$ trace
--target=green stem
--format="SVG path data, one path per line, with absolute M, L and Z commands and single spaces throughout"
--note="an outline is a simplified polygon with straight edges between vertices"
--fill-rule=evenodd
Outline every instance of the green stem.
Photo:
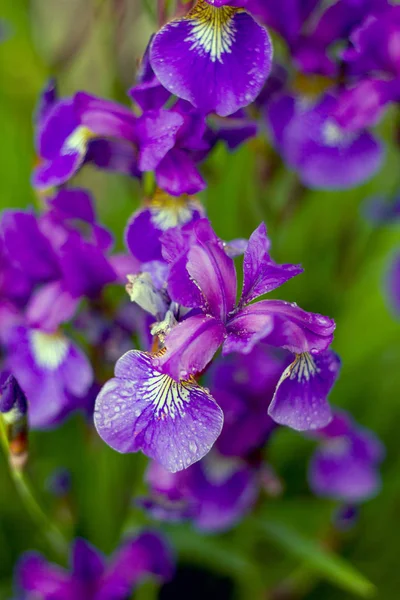
M 58 528 L 48 517 L 36 499 L 32 491 L 31 486 L 22 470 L 15 467 L 9 462 L 10 473 L 22 502 L 31 518 L 38 527 L 43 537 L 57 555 L 64 557 L 67 553 L 68 549 L 68 544 L 64 536 Z M 3 418 L 0 415 L 0 436 L 4 452 L 7 458 L 9 457 L 9 446 L 7 438 L 6 430 Z

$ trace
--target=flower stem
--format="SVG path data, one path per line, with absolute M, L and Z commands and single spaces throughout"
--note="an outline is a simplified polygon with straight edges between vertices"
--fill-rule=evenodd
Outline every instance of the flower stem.
M 18 493 L 28 513 L 33 521 L 38 527 L 43 537 L 57 555 L 63 557 L 67 554 L 68 548 L 68 544 L 64 536 L 58 528 L 48 517 L 36 499 L 30 484 L 21 468 L 14 466 L 10 460 L 8 460 L 11 475 Z M 7 437 L 5 424 L 2 416 L 0 414 L 0 435 L 1 441 L 5 455 L 9 459 L 10 456 L 9 445 Z

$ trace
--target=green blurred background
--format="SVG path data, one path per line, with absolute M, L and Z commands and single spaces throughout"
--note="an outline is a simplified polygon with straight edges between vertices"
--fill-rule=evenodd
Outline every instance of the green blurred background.
M 216 575 L 197 578 L 196 571 L 184 570 L 182 589 L 162 592 L 162 598 L 207 595 L 211 598 L 306 598 L 310 600 L 368 597 L 374 590 L 331 552 L 338 553 L 376 586 L 376 599 L 396 600 L 400 593 L 400 454 L 399 449 L 400 391 L 400 326 L 391 313 L 384 295 L 383 279 L 392 253 L 400 245 L 399 225 L 374 228 L 362 218 L 363 200 L 375 194 L 391 195 L 399 188 L 399 151 L 395 146 L 395 125 L 399 118 L 393 110 L 379 127 L 387 146 L 387 158 L 381 172 L 371 181 L 356 189 L 339 193 L 304 190 L 262 140 L 255 140 L 231 155 L 220 146 L 203 167 L 209 186 L 202 197 L 217 233 L 225 239 L 248 235 L 261 220 L 265 220 L 271 237 L 274 258 L 281 262 L 301 262 L 306 272 L 279 291 L 279 297 L 295 301 L 305 309 L 333 316 L 338 324 L 334 347 L 344 360 L 341 376 L 331 396 L 332 403 L 350 410 L 358 422 L 374 430 L 384 442 L 388 453 L 382 468 L 383 484 L 381 493 L 362 507 L 359 521 L 351 532 L 338 535 L 330 525 L 334 503 L 314 498 L 307 488 L 306 469 L 313 445 L 292 431 L 279 431 L 268 451 L 268 458 L 286 485 L 282 498 L 265 500 L 256 521 L 248 519 L 232 532 L 217 536 L 202 536 L 187 527 L 167 527 L 182 565 L 205 569 Z M 35 205 L 36 199 L 30 185 L 31 170 L 35 160 L 32 117 L 38 95 L 50 75 L 56 75 L 63 96 L 80 89 L 127 103 L 125 90 L 133 84 L 136 66 L 154 26 L 154 0 L 1 0 L 0 15 L 3 40 L 0 45 L 0 207 Z M 108 553 L 117 545 L 123 527 L 137 528 L 147 520 L 139 510 L 132 509 L 127 523 L 132 494 L 143 493 L 142 475 L 146 460 L 140 456 L 120 456 L 109 449 L 92 433 L 78 415 L 54 431 L 32 435 L 30 470 L 36 493 L 49 515 L 60 521 L 71 536 L 82 535 Z M 12 567 L 22 551 L 36 547 L 54 559 L 21 503 L 8 472 L 6 459 L 0 457 L 0 599 L 11 598 Z M 118 247 L 122 248 L 122 231 L 127 218 L 140 201 L 140 185 L 123 177 L 86 168 L 76 181 L 93 191 L 102 220 L 115 232 Z M 72 511 L 46 492 L 46 479 L 59 466 L 72 470 Z M 138 598 L 155 598 L 158 593 L 154 585 L 147 584 L 134 595 Z

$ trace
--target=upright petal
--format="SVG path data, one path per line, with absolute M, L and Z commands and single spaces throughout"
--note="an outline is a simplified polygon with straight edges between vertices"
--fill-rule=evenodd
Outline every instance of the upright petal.
M 327 397 L 338 375 L 340 364 L 340 360 L 336 354 L 329 350 L 319 354 L 313 355 L 306 353 L 298 355 L 295 360 L 284 372 L 278 384 L 271 404 L 267 413 L 278 423 L 300 431 L 318 429 L 327 425 L 332 417 L 331 410 L 327 401 Z
M 244 272 L 244 279 L 241 300 L 241 304 L 246 304 L 257 297 L 273 290 L 282 285 L 291 278 L 302 272 L 302 268 L 298 265 L 279 265 L 272 261 L 268 253 L 270 247 L 270 243 L 267 237 L 266 227 L 263 222 L 253 233 L 250 238 L 244 256 L 243 270 Z
M 97 430 L 102 439 L 117 451 L 125 453 L 142 450 L 146 454 L 161 463 L 167 470 L 175 472 L 186 468 L 207 454 L 221 431 L 223 422 L 222 412 L 209 393 L 193 381 L 177 382 L 154 367 L 151 356 L 140 351 L 129 351 L 117 362 L 115 373 L 116 377 L 108 382 L 102 389 L 96 400 L 94 419 Z
M 259 93 L 271 67 L 272 48 L 268 33 L 245 11 L 228 6 L 215 5 L 211 6 L 203 0 L 199 0 L 186 17 L 173 21 L 162 28 L 153 40 L 150 57 L 152 66 L 160 82 L 173 94 L 188 101 L 204 113 L 215 112 L 222 116 L 226 116 L 251 103 Z

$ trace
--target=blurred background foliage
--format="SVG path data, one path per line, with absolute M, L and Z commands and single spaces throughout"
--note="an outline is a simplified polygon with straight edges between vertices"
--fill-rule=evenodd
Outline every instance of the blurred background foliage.
M 331 525 L 334 504 L 313 497 L 307 487 L 306 470 L 313 444 L 291 430 L 280 430 L 267 450 L 268 458 L 285 484 L 283 498 L 264 500 L 257 516 L 247 519 L 234 530 L 220 536 L 202 536 L 189 527 L 165 527 L 178 552 L 181 568 L 177 580 L 160 591 L 161 599 L 206 595 L 210 598 L 272 598 L 342 599 L 371 596 L 373 588 L 331 553 L 336 551 L 377 587 L 376 597 L 388 600 L 399 598 L 400 480 L 399 424 L 400 420 L 400 325 L 391 313 L 384 291 L 384 278 L 392 252 L 400 244 L 398 224 L 374 227 L 363 218 L 364 199 L 374 195 L 391 195 L 400 190 L 399 149 L 395 146 L 399 115 L 391 111 L 379 128 L 387 146 L 387 157 L 381 172 L 366 185 L 342 193 L 304 190 L 293 173 L 288 172 L 261 135 L 232 155 L 219 146 L 203 167 L 209 188 L 201 195 L 217 233 L 225 239 L 249 235 L 261 219 L 266 221 L 275 259 L 280 262 L 301 262 L 306 272 L 279 290 L 279 296 L 298 303 L 305 309 L 332 316 L 338 324 L 334 347 L 344 361 L 341 376 L 331 396 L 332 403 L 350 410 L 358 422 L 376 431 L 386 446 L 382 492 L 362 507 L 359 521 L 350 532 L 338 534 Z M 35 160 L 32 119 L 38 95 L 49 76 L 56 76 L 62 96 L 81 90 L 128 103 L 125 90 L 132 85 L 138 61 L 154 28 L 155 1 L 123 0 L 2 0 L 0 11 L 2 41 L 0 45 L 0 208 L 33 206 L 38 203 L 30 184 L 30 173 Z M 118 455 L 101 442 L 78 415 L 56 430 L 32 434 L 30 471 L 40 503 L 74 536 L 81 534 L 107 553 L 114 549 L 124 527 L 137 528 L 147 519 L 134 505 L 126 522 L 133 496 L 143 493 L 142 475 L 147 461 L 140 455 Z M 12 569 L 19 555 L 26 549 L 37 548 L 53 559 L 18 497 L 2 455 L 0 469 L 0 599 L 12 597 Z M 93 190 L 101 220 L 115 232 L 117 246 L 122 248 L 122 232 L 127 218 L 138 205 L 141 192 L 138 183 L 116 174 L 101 173 L 87 166 L 76 182 Z M 70 469 L 72 477 L 72 511 L 50 494 L 45 484 L 49 476 L 58 466 Z M 159 591 L 150 583 L 135 593 L 136 598 L 155 598 Z

